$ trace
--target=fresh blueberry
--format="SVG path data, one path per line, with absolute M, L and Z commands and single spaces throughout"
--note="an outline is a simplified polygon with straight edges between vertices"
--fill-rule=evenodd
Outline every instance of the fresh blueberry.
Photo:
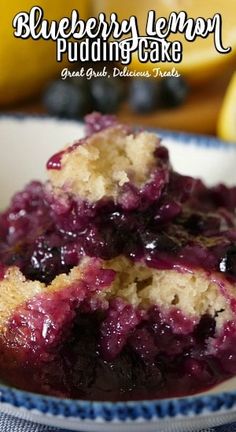
M 159 83 L 155 80 L 151 79 L 146 79 L 138 78 L 132 80 L 130 84 L 128 98 L 129 104 L 133 111 L 139 113 L 147 113 L 155 110 L 159 106 L 160 100 L 160 87 Z
M 43 103 L 50 114 L 60 117 L 69 118 L 77 118 L 82 116 L 87 113 L 91 110 L 90 96 L 86 85 L 74 85 L 70 82 L 58 80 L 52 83 L 46 90 L 43 96 Z
M 118 78 L 99 77 L 91 79 L 90 84 L 90 89 L 92 100 L 93 105 L 93 109 L 98 111 L 104 114 L 110 113 L 114 113 L 118 111 L 121 102 L 122 102 L 124 94 L 124 87 L 122 81 Z
M 188 87 L 186 81 L 181 77 L 166 77 L 161 80 L 161 103 L 163 107 L 176 107 L 182 104 L 186 100 L 188 93 Z

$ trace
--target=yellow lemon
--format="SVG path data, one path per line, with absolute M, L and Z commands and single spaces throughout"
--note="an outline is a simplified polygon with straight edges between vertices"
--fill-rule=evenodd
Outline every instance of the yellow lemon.
M 29 11 L 35 5 L 42 7 L 44 11 L 44 17 L 50 21 L 59 19 L 65 16 L 70 16 L 72 10 L 77 8 L 82 18 L 88 18 L 89 0 L 56 0 L 58 1 L 39 0 L 36 2 L 32 0 L 24 0 L 20 1 L 14 0 L 10 1 L 2 0 L 0 7 L 0 105 L 18 101 L 34 94 L 40 90 L 47 80 L 57 75 L 64 65 L 56 62 L 56 46 L 55 42 L 47 40 L 38 40 L 28 39 L 24 40 L 15 38 L 13 34 L 14 30 L 12 24 L 15 15 L 22 11 Z
M 219 137 L 225 140 L 234 141 L 236 142 L 236 71 L 231 79 L 224 98 L 221 110 L 219 115 L 217 128 Z
M 139 71 L 150 70 L 155 67 L 160 67 L 163 71 L 168 71 L 175 67 L 179 72 L 187 77 L 190 82 L 201 82 L 214 76 L 222 74 L 223 70 L 236 58 L 236 28 L 235 24 L 236 4 L 235 0 L 148 0 L 145 2 L 134 0 L 130 0 L 125 2 L 114 0 L 98 0 L 94 1 L 96 13 L 103 11 L 108 13 L 117 12 L 119 19 L 129 18 L 132 15 L 137 16 L 139 28 L 144 35 L 148 11 L 152 10 L 156 10 L 156 18 L 163 17 L 167 18 L 172 11 L 178 12 L 182 11 L 186 11 L 189 17 L 195 18 L 199 17 L 208 18 L 212 18 L 216 13 L 220 13 L 222 17 L 223 27 L 223 43 L 224 47 L 232 47 L 231 53 L 227 54 L 219 54 L 214 47 L 214 41 L 213 34 L 204 39 L 198 37 L 192 42 L 187 42 L 183 35 L 178 33 L 170 36 L 167 40 L 178 40 L 182 42 L 183 46 L 183 58 L 181 63 L 140 63 L 136 55 L 133 55 L 133 61 L 128 67 Z

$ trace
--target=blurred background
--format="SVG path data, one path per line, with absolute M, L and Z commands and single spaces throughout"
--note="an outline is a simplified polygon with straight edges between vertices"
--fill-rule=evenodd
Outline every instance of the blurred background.
M 0 15 L 0 113 L 44 113 L 59 117 L 81 119 L 83 115 L 93 110 L 97 110 L 106 113 L 116 113 L 124 122 L 168 129 L 216 135 L 227 140 L 236 142 L 236 0 L 148 0 L 144 2 L 133 0 L 126 2 L 114 0 L 59 0 L 55 3 L 44 0 L 21 0 L 20 5 L 18 1 L 13 0 L 7 4 L 1 1 Z M 162 71 L 170 71 L 174 66 L 181 75 L 179 78 L 169 77 L 158 79 L 126 78 L 96 78 L 89 80 L 77 78 L 61 80 L 60 73 L 64 67 L 77 71 L 83 66 L 87 68 L 93 67 L 98 71 L 103 69 L 104 64 L 57 63 L 55 59 L 56 46 L 54 42 L 15 39 L 13 35 L 12 20 L 19 11 L 29 11 L 36 3 L 44 9 L 46 18 L 50 20 L 70 16 L 72 9 L 77 9 L 83 18 L 96 15 L 102 11 L 107 13 L 116 12 L 120 19 L 136 15 L 141 29 L 143 29 L 148 10 L 156 10 L 157 17 L 169 15 L 171 11 L 185 10 L 191 17 L 211 17 L 217 12 L 221 13 L 223 21 L 223 46 L 232 46 L 232 53 L 225 55 L 219 54 L 214 48 L 212 35 L 206 39 L 196 39 L 193 43 L 187 42 L 179 34 L 175 35 L 175 39 L 183 41 L 183 61 L 179 64 L 142 64 L 134 57 L 129 69 L 139 71 L 150 70 L 154 67 L 160 67 Z M 107 67 L 124 67 L 119 65 L 109 65 L 105 63 Z

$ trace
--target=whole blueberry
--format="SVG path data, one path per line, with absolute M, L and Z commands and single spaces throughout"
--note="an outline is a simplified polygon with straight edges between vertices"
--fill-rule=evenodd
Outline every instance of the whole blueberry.
M 98 77 L 90 80 L 90 89 L 93 107 L 93 109 L 98 111 L 104 114 L 113 113 L 117 112 L 122 101 L 124 96 L 124 87 L 123 82 L 118 78 Z
M 155 110 L 159 106 L 160 100 L 160 86 L 158 82 L 153 79 L 149 79 L 137 78 L 132 80 L 131 80 L 129 88 L 128 101 L 130 106 L 134 112 L 141 113 L 147 113 Z
M 70 118 L 77 118 L 82 116 L 87 113 L 91 110 L 91 105 L 90 96 L 86 85 L 73 85 L 72 82 L 59 80 L 52 82 L 46 90 L 43 96 L 43 103 L 50 115 L 54 115 L 59 117 Z
M 179 76 L 181 77 L 167 77 L 162 79 L 160 83 L 161 89 L 161 103 L 163 107 L 176 107 L 180 105 L 185 101 L 188 94 L 188 86 L 186 82 L 183 77 Z

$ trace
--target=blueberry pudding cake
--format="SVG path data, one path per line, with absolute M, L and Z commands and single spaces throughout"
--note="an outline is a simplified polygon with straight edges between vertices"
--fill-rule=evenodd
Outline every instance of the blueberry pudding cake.
M 8 209 L 0 214 L 0 374 L 6 382 L 23 389 L 55 396 L 96 400 L 126 400 L 149 399 L 190 394 L 205 390 L 236 374 L 236 188 L 229 188 L 221 184 L 212 188 L 206 187 L 201 180 L 178 174 L 172 168 L 167 150 L 157 136 L 149 132 L 133 130 L 118 123 L 115 118 L 94 113 L 86 117 L 86 136 L 51 157 L 47 164 L 48 180 L 45 184 L 34 181 L 14 196 Z

